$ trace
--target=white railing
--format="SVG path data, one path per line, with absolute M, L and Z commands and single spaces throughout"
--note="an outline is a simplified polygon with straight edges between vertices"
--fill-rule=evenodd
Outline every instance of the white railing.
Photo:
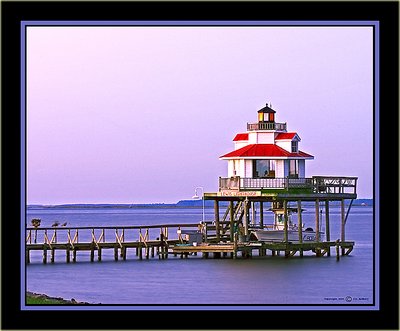
M 219 190 L 242 190 L 255 189 L 279 189 L 286 190 L 295 188 L 304 189 L 309 189 L 316 193 L 339 194 L 356 194 L 357 181 L 358 177 L 343 177 L 321 176 L 314 176 L 310 178 L 248 178 L 237 176 L 227 178 L 219 177 Z

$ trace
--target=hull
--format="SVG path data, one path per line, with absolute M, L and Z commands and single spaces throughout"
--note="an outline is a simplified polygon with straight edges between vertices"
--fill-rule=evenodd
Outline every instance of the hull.
M 280 242 L 284 242 L 284 230 L 256 230 L 251 232 L 256 236 L 258 241 Z M 302 242 L 309 242 L 316 241 L 316 231 L 302 231 Z M 288 230 L 288 241 L 293 242 L 299 242 L 299 235 L 297 230 Z M 320 231 L 320 241 L 324 241 L 324 233 Z

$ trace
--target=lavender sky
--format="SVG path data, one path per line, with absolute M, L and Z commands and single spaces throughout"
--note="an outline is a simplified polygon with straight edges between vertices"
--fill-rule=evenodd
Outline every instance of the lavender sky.
M 120 27 L 27 27 L 27 204 L 95 203 L 172 203 L 193 197 L 195 187 L 202 186 L 205 192 L 218 191 L 218 176 L 227 176 L 227 162 L 217 158 L 233 149 L 233 138 L 237 132 L 246 132 L 246 122 L 257 122 L 257 111 L 271 101 L 278 122 L 287 122 L 288 131 L 296 131 L 301 138 L 300 149 L 313 155 L 316 159 L 306 162 L 306 176 L 321 175 L 358 176 L 358 198 L 372 198 L 373 179 L 373 32 L 371 27 Z

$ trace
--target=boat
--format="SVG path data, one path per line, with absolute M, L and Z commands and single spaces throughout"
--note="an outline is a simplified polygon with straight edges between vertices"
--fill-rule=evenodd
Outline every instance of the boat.
M 258 241 L 275 242 L 284 242 L 284 208 L 272 208 L 270 209 L 274 214 L 274 223 L 270 225 L 266 225 L 262 227 L 251 227 L 250 232 Z M 288 227 L 287 234 L 289 242 L 299 242 L 299 230 L 298 225 L 292 222 L 292 214 L 297 212 L 297 208 L 287 208 L 288 221 L 287 226 Z M 315 230 L 310 227 L 305 227 L 304 223 L 300 226 L 302 226 L 302 242 L 310 242 L 317 241 L 317 234 Z M 324 241 L 324 233 L 320 228 L 319 235 L 319 241 Z

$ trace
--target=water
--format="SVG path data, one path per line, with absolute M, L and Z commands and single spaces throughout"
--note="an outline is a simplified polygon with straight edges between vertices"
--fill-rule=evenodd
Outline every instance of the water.
M 335 250 L 331 250 L 331 257 L 317 258 L 313 255 L 308 255 L 303 258 L 297 256 L 287 259 L 282 256 L 253 257 L 252 259 L 202 259 L 201 254 L 184 259 L 172 256 L 165 260 L 160 260 L 156 257 L 142 260 L 137 259 L 134 250 L 128 250 L 127 260 L 115 262 L 113 258 L 113 250 L 103 250 L 103 261 L 89 263 L 89 252 L 78 252 L 77 263 L 65 263 L 65 253 L 60 251 L 56 257 L 56 264 L 41 264 L 41 252 L 31 252 L 31 263 L 26 268 L 26 286 L 29 291 L 91 303 L 141 305 L 196 304 L 272 305 L 279 304 L 289 305 L 296 304 L 374 304 L 373 267 L 373 221 L 372 208 L 353 206 L 348 218 L 346 228 L 346 239 L 357 243 L 349 256 L 341 257 L 340 261 L 336 261 Z M 42 218 L 42 227 L 50 226 L 56 219 L 61 223 L 67 221 L 69 226 L 120 226 L 177 223 L 198 223 L 202 218 L 202 209 L 155 208 L 133 209 L 51 209 L 28 210 L 27 223 L 33 218 Z M 330 210 L 331 240 L 340 239 L 340 209 L 331 205 Z M 312 226 L 314 213 L 311 209 L 303 213 L 303 220 L 306 226 Z M 214 212 L 211 208 L 205 210 L 205 220 L 212 220 Z

